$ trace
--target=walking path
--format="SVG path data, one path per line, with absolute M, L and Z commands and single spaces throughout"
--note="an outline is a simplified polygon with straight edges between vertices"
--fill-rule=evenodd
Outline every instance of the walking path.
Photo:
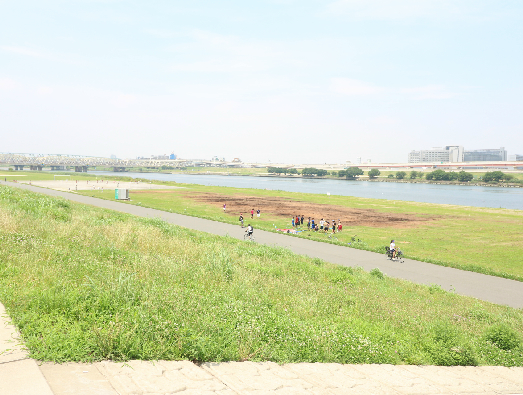
M 386 259 L 385 255 L 296 237 L 259 230 L 255 230 L 256 241 L 264 244 L 285 247 L 296 253 L 318 258 L 337 264 L 347 266 L 359 266 L 368 271 L 374 268 L 378 268 L 387 275 L 425 285 L 436 284 L 447 290 L 452 290 L 459 294 L 473 297 L 483 300 L 516 308 L 523 308 L 523 282 L 445 267 L 423 262 L 406 259 L 403 263 L 395 262 Z M 170 223 L 197 230 L 224 236 L 228 235 L 239 239 L 243 239 L 244 231 L 239 226 L 148 208 L 71 193 L 36 187 L 19 183 L 1 181 L 0 184 L 13 186 L 53 196 L 58 196 L 77 202 L 127 213 L 144 217 L 156 217 Z
M 216 395 L 243 394 L 247 395 L 292 394 L 317 395 L 384 394 L 480 394 L 484 395 L 503 394 L 523 394 L 523 368 L 489 367 L 451 367 L 372 365 L 353 365 L 306 363 L 278 365 L 271 362 L 257 363 L 247 362 L 205 363 L 199 366 L 188 361 L 132 361 L 121 363 L 106 361 L 90 364 L 76 363 L 58 364 L 46 363 L 40 364 L 30 358 L 20 343 L 14 326 L 10 325 L 4 307 L 0 303 L 0 395 L 114 395 L 149 394 Z M 320 258 L 343 265 L 361 266 L 368 270 L 377 266 L 388 275 L 422 283 L 437 283 L 446 288 L 453 287 L 460 293 L 516 307 L 523 307 L 523 283 L 407 260 L 403 264 L 391 263 L 383 255 L 256 230 L 257 241 L 268 244 L 287 247 L 298 253 Z M 244 231 L 237 226 L 115 202 L 19 184 L 8 183 L 9 185 L 96 206 L 146 217 L 158 217 L 171 223 L 207 232 L 241 238 Z

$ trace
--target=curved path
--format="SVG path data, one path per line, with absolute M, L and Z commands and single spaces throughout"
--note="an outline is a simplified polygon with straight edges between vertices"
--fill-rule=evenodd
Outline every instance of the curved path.
M 374 268 L 378 268 L 389 276 L 427 285 L 434 284 L 440 285 L 445 290 L 452 290 L 459 294 L 473 297 L 494 303 L 517 308 L 523 308 L 523 282 L 456 269 L 407 259 L 402 263 L 390 261 L 384 255 L 371 252 L 274 233 L 260 230 L 255 230 L 256 241 L 264 244 L 288 248 L 296 253 L 312 257 L 317 257 L 329 262 L 346 266 L 359 266 L 368 271 Z M 243 238 L 244 230 L 238 226 L 144 207 L 65 192 L 41 188 L 19 183 L 1 181 L 0 184 L 16 187 L 53 196 L 58 196 L 72 201 L 127 213 L 143 217 L 152 217 L 159 218 L 167 222 L 188 228 L 224 236 L 228 235 L 239 239 Z

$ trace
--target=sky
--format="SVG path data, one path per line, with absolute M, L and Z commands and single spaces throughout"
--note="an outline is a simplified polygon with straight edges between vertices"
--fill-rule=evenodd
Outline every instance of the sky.
M 48 0 L 42 1 L 0 0 L 0 152 L 81 155 L 127 158 L 174 153 L 181 158 L 239 158 L 245 162 L 302 163 L 343 163 L 347 161 L 406 162 L 409 151 L 449 145 L 463 145 L 466 150 L 506 147 L 509 154 L 523 154 L 523 0 L 312 0 L 204 1 Z

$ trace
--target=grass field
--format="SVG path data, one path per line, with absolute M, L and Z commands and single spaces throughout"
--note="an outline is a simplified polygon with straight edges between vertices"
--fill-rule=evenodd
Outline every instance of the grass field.
M 61 362 L 66 361 L 184 359 L 200 361 L 251 360 L 365 363 L 464 365 L 481 364 L 523 366 L 523 311 L 484 302 L 446 292 L 435 286 L 422 286 L 386 277 L 377 268 L 369 273 L 295 255 L 287 250 L 258 245 L 184 229 L 158 220 L 139 218 L 2 186 L 0 192 L 0 299 L 20 330 L 33 358 Z
M 350 226 L 345 222 L 343 232 L 336 235 L 302 231 L 299 236 L 321 241 L 335 243 L 378 252 L 382 252 L 391 239 L 395 239 L 408 258 L 414 259 L 523 281 L 523 210 L 493 209 L 362 198 L 342 196 L 329 196 L 289 192 L 204 186 L 185 184 L 175 184 L 186 188 L 166 193 L 150 192 L 132 193 L 130 203 L 234 224 L 238 224 L 238 212 L 224 214 L 220 206 L 197 201 L 194 196 L 211 193 L 223 197 L 224 202 L 231 196 L 250 197 L 278 197 L 295 201 L 325 204 L 325 210 L 335 207 L 346 207 L 366 210 L 371 209 L 384 214 L 415 215 L 422 219 L 429 217 L 434 219 L 412 227 L 399 228 L 392 226 Z M 290 218 L 283 218 L 276 216 L 260 207 L 263 213 L 261 219 L 253 219 L 254 228 L 274 231 L 275 227 L 284 228 L 291 228 Z M 115 198 L 112 191 L 99 192 L 81 191 L 82 194 L 111 199 Z M 251 207 L 247 206 L 242 210 L 245 215 Z M 300 210 L 295 214 L 308 214 Z M 356 243 L 351 239 L 356 235 Z
M 299 237 L 305 237 L 321 241 L 335 243 L 378 252 L 383 252 L 384 247 L 393 237 L 408 257 L 447 266 L 523 281 L 523 211 L 519 210 L 493 209 L 373 199 L 339 196 L 326 197 L 321 195 L 294 193 L 290 192 L 203 186 L 155 181 L 156 184 L 185 186 L 184 191 L 171 191 L 167 194 L 149 193 L 131 194 L 132 201 L 129 203 L 230 223 L 237 224 L 238 212 L 224 214 L 219 206 L 204 203 L 194 200 L 191 195 L 210 193 L 220 195 L 225 199 L 232 196 L 278 197 L 291 199 L 301 202 L 319 203 L 328 205 L 361 209 L 373 209 L 383 213 L 413 214 L 423 217 L 439 217 L 435 221 L 409 228 L 358 226 L 344 227 L 344 231 L 335 238 L 312 232 L 301 233 Z M 290 219 L 278 217 L 260 207 L 263 214 L 261 220 L 255 220 L 254 225 L 258 229 L 272 230 L 276 227 L 290 227 Z M 53 179 L 55 173 L 37 172 L 19 172 L 21 180 Z M 114 200 L 114 191 L 107 190 L 103 193 L 88 191 L 78 192 L 84 194 Z M 77 173 L 71 177 L 81 180 L 95 180 L 95 176 Z M 118 174 L 117 179 L 128 180 L 132 179 Z M 354 243 L 351 238 L 355 236 L 362 241 Z M 250 207 L 245 207 L 244 214 Z

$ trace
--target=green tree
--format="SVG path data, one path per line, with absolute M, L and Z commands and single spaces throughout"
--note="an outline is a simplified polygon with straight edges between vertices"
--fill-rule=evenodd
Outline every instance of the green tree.
M 488 172 L 484 175 L 483 180 L 483 181 L 488 182 L 498 182 L 502 180 L 506 176 L 500 171 L 495 171 L 491 172 Z
M 473 175 L 474 174 L 463 171 L 460 171 L 457 176 L 458 177 L 458 181 L 463 182 L 469 182 L 473 179 Z
M 392 174 L 388 174 L 387 178 L 392 179 L 394 178 L 394 175 Z
M 345 175 L 346 173 L 346 179 L 352 179 L 350 180 L 356 179 L 357 176 L 365 174 L 364 173 L 364 171 L 357 167 L 351 167 L 347 169 Z
M 298 174 L 298 173 L 297 169 L 291 168 L 293 169 L 288 169 L 288 173 L 291 174 Z
M 404 179 L 406 175 L 406 172 L 404 171 L 399 171 L 397 172 L 396 173 L 396 179 Z
M 347 170 L 340 170 L 338 173 L 338 177 L 345 177 L 347 172 L 345 171 Z
M 448 179 L 447 173 L 444 171 L 439 169 L 432 172 L 433 178 L 434 180 L 439 181 Z
M 327 171 L 322 169 L 312 168 L 304 168 L 302 171 L 302 175 L 317 176 L 325 176 L 327 173 Z
M 368 173 L 369 178 L 373 179 L 378 177 L 381 173 L 380 170 L 376 169 L 371 169 Z
M 458 179 L 458 173 L 454 172 L 449 172 L 451 173 L 447 173 L 447 180 L 452 181 L 454 181 Z

